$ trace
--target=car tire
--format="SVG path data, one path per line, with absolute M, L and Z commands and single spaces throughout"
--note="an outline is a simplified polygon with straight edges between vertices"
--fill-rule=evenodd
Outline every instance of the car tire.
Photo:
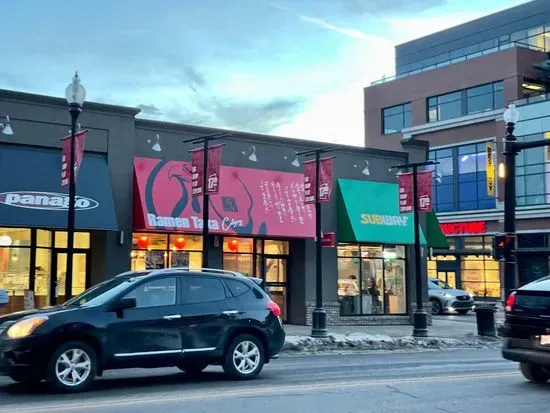
M 238 336 L 232 341 L 228 347 L 224 358 L 223 367 L 225 373 L 233 379 L 240 380 L 250 380 L 256 378 L 260 373 L 263 368 L 265 357 L 265 350 L 263 345 L 257 337 L 247 334 L 243 334 Z
M 209 364 L 206 362 L 185 362 L 187 363 L 182 363 L 177 366 L 179 369 L 187 374 L 192 375 L 198 375 L 204 371 L 208 366 Z
M 520 362 L 520 370 L 526 379 L 532 382 L 537 383 L 546 383 L 550 378 L 550 372 L 541 366 L 533 364 L 526 363 Z
M 97 369 L 97 357 L 96 352 L 92 347 L 85 343 L 80 341 L 70 341 L 62 344 L 55 350 L 51 356 L 47 366 L 46 381 L 52 390 L 63 393 L 73 393 L 86 391 L 90 386 L 95 378 Z
M 457 310 L 457 313 L 460 315 L 465 315 L 470 311 L 468 310 Z
M 439 300 L 437 299 L 430 299 L 430 301 L 432 305 L 432 315 L 438 315 L 442 313 L 442 306 Z

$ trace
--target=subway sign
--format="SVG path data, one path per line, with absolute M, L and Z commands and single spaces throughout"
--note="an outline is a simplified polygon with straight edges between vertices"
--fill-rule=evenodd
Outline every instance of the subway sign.
M 440 224 L 442 231 L 445 235 L 452 235 L 475 234 L 484 234 L 486 231 L 486 221 L 472 221 L 470 222 L 444 223 Z

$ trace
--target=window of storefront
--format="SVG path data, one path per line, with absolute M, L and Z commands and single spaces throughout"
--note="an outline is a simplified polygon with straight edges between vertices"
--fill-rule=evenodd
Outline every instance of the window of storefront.
M 172 267 L 179 267 L 202 268 L 202 236 L 183 234 L 134 233 L 132 240 L 131 263 L 131 269 L 135 271 L 153 269 L 158 269 Z
M 52 295 L 56 296 L 58 302 L 63 302 L 65 294 L 66 276 L 66 257 L 67 233 L 63 231 L 52 231 L 39 229 L 19 228 L 0 228 L 0 289 L 7 290 L 10 296 L 10 303 L 4 309 L 0 309 L 0 313 L 19 311 L 24 309 L 24 297 L 25 291 L 33 291 L 35 299 L 35 307 L 41 307 L 51 304 L 50 299 Z M 85 290 L 87 286 L 88 252 L 90 245 L 90 232 L 76 232 L 74 242 L 75 250 L 71 292 L 73 296 L 78 294 Z M 54 284 L 55 291 L 52 291 L 51 276 L 56 276 Z
M 548 195 L 546 188 L 548 175 L 546 171 L 547 165 L 547 148 L 532 148 L 520 152 L 516 158 L 516 201 L 518 206 L 535 205 L 546 204 Z M 518 136 L 518 141 L 523 142 L 529 142 L 544 139 L 543 132 L 524 136 Z
M 435 167 L 435 178 L 433 184 L 434 209 L 438 212 L 465 210 L 491 209 L 496 207 L 495 198 L 487 194 L 486 166 L 486 142 L 434 150 L 430 151 L 430 159 L 439 162 Z
M 406 299 L 406 267 L 405 246 L 397 246 L 339 244 L 337 249 L 338 259 L 338 295 L 340 303 L 340 310 L 342 315 L 370 315 L 407 314 Z
M 254 252 L 254 240 L 251 238 L 223 238 L 223 268 L 227 270 L 239 272 L 247 276 L 254 276 L 255 272 L 254 259 L 255 261 Z
M 503 89 L 503 82 L 500 81 L 491 83 L 428 98 L 428 122 L 442 121 L 489 110 L 501 108 L 504 106 Z
M 386 134 L 398 133 L 403 129 L 411 126 L 411 103 L 407 103 L 391 107 L 384 108 L 382 112 L 383 122 L 383 133 Z

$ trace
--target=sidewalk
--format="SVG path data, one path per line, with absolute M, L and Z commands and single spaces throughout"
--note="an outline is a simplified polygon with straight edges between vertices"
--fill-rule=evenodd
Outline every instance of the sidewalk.
M 413 325 L 355 326 L 328 326 L 328 337 L 321 339 L 311 338 L 311 326 L 285 325 L 287 336 L 284 348 L 285 352 L 318 352 L 348 350 L 364 351 L 369 350 L 410 350 L 433 349 L 476 348 L 500 348 L 501 342 L 499 337 L 481 337 L 477 335 L 477 327 L 475 313 L 464 316 L 440 316 L 434 317 L 432 325 L 428 327 L 428 338 L 412 338 Z M 496 325 L 503 323 L 504 314 L 500 311 L 495 314 Z

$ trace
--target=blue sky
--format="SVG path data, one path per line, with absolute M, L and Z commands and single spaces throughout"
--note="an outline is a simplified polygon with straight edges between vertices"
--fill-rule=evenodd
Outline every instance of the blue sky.
M 57 96 L 61 96 L 75 69 L 79 71 L 90 101 L 142 107 L 141 117 L 333 142 L 361 145 L 363 141 L 362 88 L 374 80 L 393 73 L 394 45 L 500 10 L 527 2 L 522 0 L 173 0 L 12 0 L 2 5 L 2 63 L 0 67 L 0 88 Z

